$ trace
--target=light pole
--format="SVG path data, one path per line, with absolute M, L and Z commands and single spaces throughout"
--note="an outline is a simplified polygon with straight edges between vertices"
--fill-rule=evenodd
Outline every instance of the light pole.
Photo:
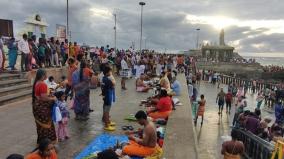
M 69 0 L 67 0 L 66 11 L 66 17 L 67 15 L 66 19 L 67 17 L 66 21 L 67 19 L 67 23 L 66 30 L 67 30 L 66 33 L 66 37 L 68 40 L 69 43 Z M 69 44 L 70 43 L 66 44 L 69 45 Z
M 147 40 L 147 36 L 145 39 L 145 50 L 147 50 L 147 44 L 146 46 Z
M 144 2 L 139 2 L 139 5 L 141 5 L 141 26 L 140 30 L 141 28 L 140 41 L 140 53 L 142 53 L 142 31 L 143 17 L 143 6 L 147 4 Z
M 117 16 L 115 12 L 113 15 L 114 15 L 115 24 L 114 29 L 114 36 L 115 48 L 115 52 L 116 54 L 116 50 L 117 38 L 117 26 L 116 28 L 117 18 L 116 20 Z
M 199 34 L 200 28 L 197 28 L 196 31 L 197 31 L 197 35 L 196 48 L 197 50 L 199 47 Z

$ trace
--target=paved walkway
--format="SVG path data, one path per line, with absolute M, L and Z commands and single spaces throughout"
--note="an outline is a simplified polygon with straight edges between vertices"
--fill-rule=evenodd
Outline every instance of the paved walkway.
M 0 131 L 0 158 L 4 158 L 11 153 L 16 153 L 25 154 L 33 150 L 35 146 L 36 136 L 36 130 L 31 107 L 31 100 L 27 98 L 27 100 L 12 104 L 0 107 L 0 114 L 1 118 L 0 123 L 1 128 Z M 199 150 L 199 158 L 204 159 L 208 158 L 213 159 L 220 159 L 221 136 L 229 134 L 230 129 L 229 125 L 231 122 L 233 111 L 230 116 L 223 114 L 222 120 L 217 113 L 218 109 L 215 102 L 217 91 L 218 93 L 217 87 L 202 81 L 199 90 L 199 92 L 204 94 L 207 101 L 204 124 L 200 128 L 200 119 L 195 129 L 197 137 Z M 60 159 L 69 159 L 75 156 L 97 135 L 103 133 L 101 120 L 102 114 L 102 101 L 100 95 L 100 89 L 96 89 L 91 91 L 91 107 L 95 110 L 90 116 L 90 120 L 83 122 L 75 121 L 74 118 L 73 112 L 69 123 L 71 137 L 70 139 L 59 144 L 60 153 L 59 151 Z M 122 134 L 121 126 L 127 124 L 132 124 L 135 128 L 139 126 L 134 123 L 129 123 L 122 119 L 128 114 L 134 114 L 138 109 L 144 109 L 138 105 L 139 101 L 149 96 L 151 92 L 149 93 L 137 93 L 135 90 L 134 79 L 127 80 L 128 86 L 128 91 L 121 91 L 119 84 L 118 84 L 116 92 L 117 100 L 111 111 L 112 118 L 117 124 L 117 131 L 113 132 L 116 134 Z M 248 104 L 252 110 L 256 104 L 254 100 L 255 96 L 247 95 L 248 99 Z M 268 113 L 264 113 L 264 115 L 269 115 Z M 118 79 L 117 83 L 121 83 Z
M 225 113 L 225 105 L 224 108 L 223 115 L 221 118 L 218 114 L 218 107 L 216 101 L 217 94 L 221 89 L 217 89 L 217 85 L 213 85 L 209 83 L 205 82 L 201 82 L 201 84 L 199 87 L 199 95 L 204 94 L 207 102 L 206 107 L 203 126 L 201 127 L 200 123 L 202 118 L 197 119 L 199 120 L 195 129 L 197 137 L 199 152 L 199 159 L 218 159 L 222 158 L 220 153 L 221 149 L 222 141 L 221 137 L 223 136 L 230 135 L 230 125 L 232 125 L 232 121 L 233 117 L 235 111 L 233 106 L 230 115 Z M 246 94 L 248 105 L 247 109 L 254 111 L 256 104 L 256 94 L 251 94 L 250 92 Z M 269 116 L 273 117 L 274 115 L 269 113 L 266 111 L 262 110 L 262 116 Z M 219 87 L 223 87 L 225 92 L 227 89 L 227 85 L 222 85 Z
M 16 153 L 25 154 L 33 150 L 36 144 L 36 130 L 34 120 L 32 113 L 31 100 L 27 98 L 27 100 L 0 107 L 0 114 L 1 118 L 0 123 L 1 128 L 0 131 L 0 158 L 4 158 L 11 153 Z M 84 122 L 74 121 L 74 113 L 70 111 L 71 115 L 69 126 L 71 137 L 70 139 L 59 144 L 60 153 L 59 153 L 60 159 L 68 159 L 72 158 L 82 150 L 90 141 L 94 139 L 96 135 L 104 133 L 101 120 L 102 114 L 102 100 L 99 94 L 101 93 L 100 89 L 91 90 L 91 108 L 95 110 L 90 116 L 90 120 Z M 122 134 L 121 126 L 128 124 L 138 127 L 137 123 L 129 123 L 122 119 L 128 114 L 134 114 L 138 110 L 144 108 L 139 106 L 140 100 L 147 98 L 151 93 L 138 93 L 135 91 L 134 78 L 127 81 L 129 86 L 127 91 L 121 91 L 118 85 L 116 91 L 117 99 L 111 111 L 111 117 L 117 124 L 117 130 L 112 133 L 118 134 Z M 116 83 L 120 83 L 119 78 Z

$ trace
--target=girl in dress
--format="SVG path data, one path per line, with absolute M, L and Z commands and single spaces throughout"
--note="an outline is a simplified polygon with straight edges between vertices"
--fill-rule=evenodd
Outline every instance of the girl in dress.
M 67 104 L 65 100 L 65 93 L 62 91 L 58 92 L 56 92 L 55 95 L 57 98 L 57 99 L 56 103 L 59 108 L 61 113 L 62 119 L 58 124 L 57 134 L 59 142 L 64 140 L 65 139 L 69 139 L 68 126 L 68 121 L 70 117 Z

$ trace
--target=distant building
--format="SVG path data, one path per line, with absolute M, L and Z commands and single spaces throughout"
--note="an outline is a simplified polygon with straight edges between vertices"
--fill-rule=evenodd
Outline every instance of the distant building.
M 219 45 L 209 45 L 209 44 L 202 46 L 201 50 L 202 56 L 202 58 L 210 59 L 215 61 L 222 62 L 227 62 L 231 60 L 233 58 L 234 54 L 234 47 L 226 45 L 225 42 L 225 36 L 224 29 L 222 29 L 220 34 L 219 41 Z

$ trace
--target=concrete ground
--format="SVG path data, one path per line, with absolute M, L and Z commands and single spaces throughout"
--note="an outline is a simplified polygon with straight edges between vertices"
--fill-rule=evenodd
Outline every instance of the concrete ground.
M 31 99 L 27 99 L 27 100 L 0 107 L 0 114 L 1 118 L 0 123 L 1 128 L 0 131 L 0 158 L 4 158 L 8 155 L 12 153 L 26 154 L 34 149 L 36 145 L 36 131 L 34 119 L 32 113 Z M 89 120 L 85 122 L 75 121 L 74 118 L 74 114 L 70 109 L 71 117 L 69 125 L 69 129 L 71 137 L 70 139 L 59 144 L 59 155 L 60 159 L 70 159 L 76 156 L 83 148 L 87 146 L 89 142 L 93 140 L 95 136 L 104 132 L 101 120 L 102 114 L 102 98 L 98 95 L 101 93 L 100 88 L 91 91 L 91 108 L 95 110 L 90 116 Z M 147 98 L 151 92 L 147 93 L 137 93 L 135 90 L 134 79 L 127 80 L 128 87 L 128 91 L 121 91 L 120 86 L 120 79 L 117 79 L 117 84 L 116 93 L 117 99 L 111 110 L 111 119 L 117 123 L 115 134 L 123 134 L 121 126 L 128 124 L 138 127 L 137 123 L 125 121 L 124 117 L 129 114 L 135 114 L 139 110 L 144 108 L 139 106 L 140 100 Z
M 202 119 L 199 117 L 197 125 L 195 128 L 198 144 L 199 159 L 218 159 L 222 158 L 221 154 L 222 136 L 230 135 L 230 130 L 231 132 L 230 125 L 231 127 L 235 109 L 234 105 L 232 108 L 231 114 L 226 114 L 225 109 L 225 105 L 222 117 L 218 116 L 218 105 L 216 104 L 216 100 L 217 94 L 221 89 L 217 89 L 217 85 L 213 85 L 206 82 L 201 82 L 199 89 L 199 95 L 204 94 L 207 102 L 206 104 L 206 108 L 204 116 L 204 122 L 202 128 L 200 123 Z M 248 107 L 246 109 L 254 111 L 256 104 L 256 94 L 249 93 L 245 96 L 248 103 Z M 274 115 L 262 109 L 262 116 L 270 116 L 273 118 Z M 227 85 L 221 85 L 224 89 L 224 91 L 227 91 Z
M 36 131 L 35 124 L 32 112 L 31 100 L 27 98 L 27 100 L 0 107 L 0 127 L 1 125 L 0 134 L 0 158 L 4 158 L 11 153 L 15 153 L 26 154 L 34 149 L 36 144 Z M 220 159 L 221 157 L 220 153 L 222 140 L 221 137 L 229 134 L 231 121 L 234 111 L 231 112 L 231 115 L 227 115 L 223 112 L 223 117 L 219 119 L 218 112 L 218 108 L 216 102 L 216 95 L 218 91 L 216 87 L 203 81 L 199 88 L 199 93 L 204 94 L 207 101 L 205 114 L 205 118 L 202 128 L 200 125 L 200 119 L 194 129 L 197 137 L 199 157 L 201 159 Z M 83 122 L 75 121 L 73 113 L 71 110 L 71 117 L 69 127 L 71 137 L 70 139 L 59 144 L 59 155 L 60 159 L 69 159 L 75 156 L 95 138 L 95 136 L 104 132 L 101 120 L 102 114 L 102 101 L 100 95 L 100 89 L 96 89 L 91 91 L 91 108 L 95 110 L 90 116 L 90 120 Z M 140 100 L 144 99 L 152 93 L 137 93 L 135 90 L 134 79 L 127 80 L 128 87 L 128 91 L 121 91 L 120 86 L 120 80 L 117 78 L 117 87 L 116 92 L 117 98 L 116 102 L 112 108 L 111 113 L 112 118 L 117 124 L 117 129 L 113 134 L 122 134 L 121 126 L 128 124 L 138 127 L 137 123 L 128 122 L 123 119 L 126 115 L 136 113 L 137 110 L 145 108 L 139 106 Z M 256 104 L 255 99 L 255 95 L 248 94 L 247 97 L 249 107 L 252 111 Z M 264 116 L 268 115 L 275 116 L 263 111 Z M 194 144 L 193 142 L 188 144 Z

